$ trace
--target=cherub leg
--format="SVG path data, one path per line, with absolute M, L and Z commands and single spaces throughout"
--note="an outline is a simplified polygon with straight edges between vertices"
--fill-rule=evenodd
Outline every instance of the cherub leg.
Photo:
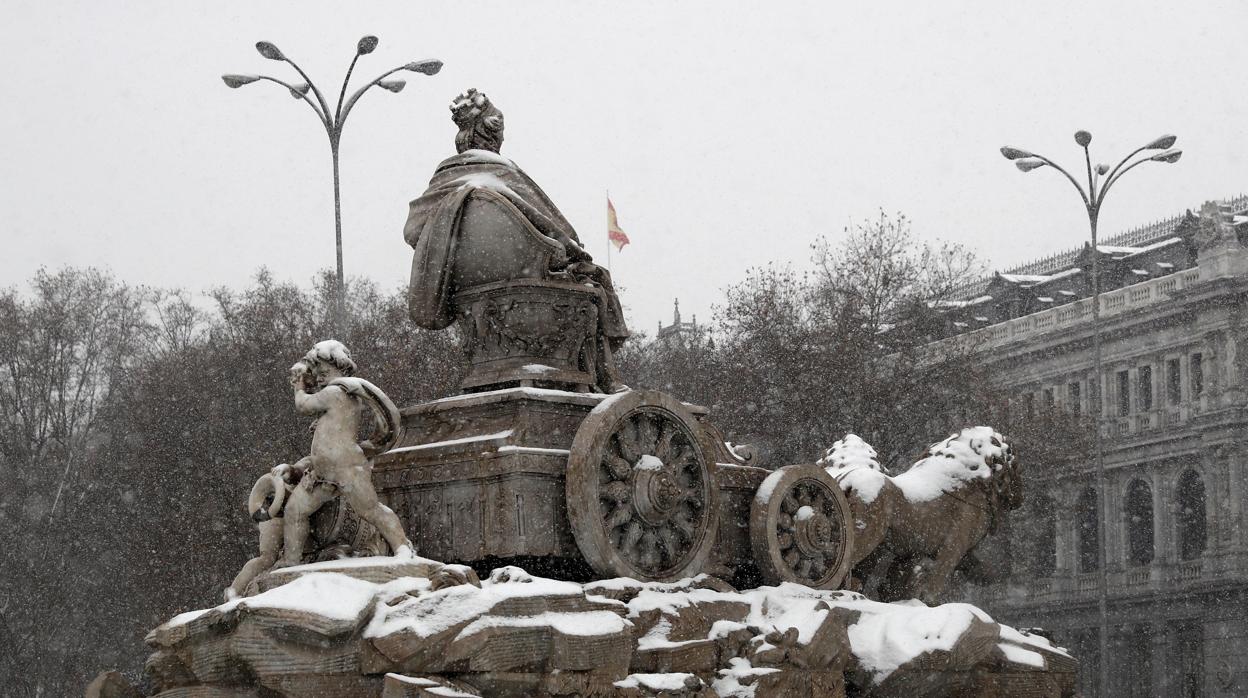
M 281 567 L 301 564 L 304 546 L 309 534 L 309 517 L 335 494 L 333 487 L 324 483 L 318 483 L 314 485 L 306 485 L 302 482 L 290 495 L 285 505 L 282 543 L 284 548 Z M 305 482 L 312 477 L 306 475 Z
M 282 521 L 275 519 L 259 523 L 259 555 L 248 561 L 240 571 L 230 586 L 225 591 L 225 600 L 229 601 L 243 594 L 247 586 L 257 575 L 273 566 L 277 561 L 282 539 Z
M 413 547 L 404 530 L 401 521 L 395 512 L 380 502 L 371 481 L 371 471 L 366 468 L 354 468 L 342 486 L 343 495 L 351 507 L 361 518 L 375 526 L 389 546 L 394 555 L 409 555 L 414 552 Z

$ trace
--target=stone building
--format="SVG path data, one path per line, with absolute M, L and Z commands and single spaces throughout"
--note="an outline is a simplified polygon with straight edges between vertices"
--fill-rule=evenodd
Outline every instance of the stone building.
M 1027 502 L 1010 523 L 1011 572 L 1006 582 L 967 591 L 968 596 L 1002 622 L 1046 627 L 1080 659 L 1084 695 L 1095 696 L 1099 656 L 1098 570 L 1106 565 L 1112 696 L 1248 696 L 1248 537 L 1248 299 L 1248 197 L 1241 196 L 1105 240 L 1101 246 L 1103 369 L 1099 381 L 1093 374 L 1089 245 L 984 280 L 944 306 L 947 333 L 968 340 L 1007 377 L 1022 409 L 1056 408 L 1086 415 L 1103 393 L 1101 422 L 1106 480 L 1106 550 L 1098 551 L 1094 463 L 1028 463 Z
M 658 343 L 670 346 L 674 344 L 686 344 L 702 330 L 697 323 L 695 314 L 690 321 L 682 321 L 679 305 L 679 300 L 675 298 L 674 303 L 673 321 L 671 325 L 664 326 L 660 320 L 655 338 Z

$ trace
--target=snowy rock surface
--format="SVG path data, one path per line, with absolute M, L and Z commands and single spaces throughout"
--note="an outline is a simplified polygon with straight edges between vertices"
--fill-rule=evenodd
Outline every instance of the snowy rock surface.
M 843 695 L 847 684 L 873 695 L 906 695 L 914 679 L 930 682 L 947 671 L 959 676 L 977 667 L 1009 667 L 1032 672 L 1073 672 L 1073 660 L 1043 637 L 996 624 L 985 612 L 966 604 L 879 603 L 848 591 L 820 591 L 792 583 L 738 592 L 720 579 L 704 575 L 667 584 L 618 579 L 582 584 L 534 577 L 516 566 L 498 568 L 482 582 L 462 566 L 443 566 L 424 576 L 402 577 L 379 583 L 310 565 L 285 585 L 210 609 L 181 614 L 148 635 L 155 652 L 147 667 L 157 687 L 168 688 L 256 681 L 277 694 L 422 696 L 605 695 L 686 698 L 721 696 Z

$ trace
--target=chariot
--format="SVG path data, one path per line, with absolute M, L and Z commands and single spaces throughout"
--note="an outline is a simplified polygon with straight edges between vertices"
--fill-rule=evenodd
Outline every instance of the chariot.
M 448 256 L 440 281 L 449 291 L 471 366 L 460 394 L 403 409 L 403 431 L 395 447 L 375 460 L 374 482 L 383 499 L 399 514 L 421 555 L 486 570 L 510 562 L 542 574 L 577 580 L 625 577 L 646 581 L 672 581 L 706 572 L 744 584 L 795 582 L 822 589 L 838 588 L 848 572 L 853 542 L 850 508 L 836 481 L 818 464 L 797 464 L 769 470 L 724 442 L 706 410 L 655 390 L 628 390 L 611 395 L 595 392 L 598 316 L 605 301 L 603 289 L 571 275 L 549 272 L 561 246 L 535 228 L 506 196 L 477 188 L 461 206 L 454 256 Z

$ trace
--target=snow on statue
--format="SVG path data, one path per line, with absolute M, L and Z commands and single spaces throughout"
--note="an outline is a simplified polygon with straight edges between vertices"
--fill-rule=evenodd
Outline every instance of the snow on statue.
M 397 408 L 381 389 L 366 380 L 352 376 L 357 368 L 344 345 L 336 340 L 320 341 L 289 371 L 296 409 L 302 414 L 315 417 L 311 453 L 294 464 L 280 464 L 255 482 L 247 507 L 260 529 L 260 554 L 247 563 L 226 592 L 227 599 L 242 594 L 252 579 L 267 569 L 301 564 L 309 534 L 309 518 L 334 497 L 341 496 L 356 516 L 375 527 L 396 556 L 409 557 L 415 553 L 396 513 L 380 502 L 372 483 L 372 458 L 388 450 L 397 440 L 400 418 Z M 374 430 L 366 441 L 357 441 L 362 406 L 368 407 L 374 421 Z
M 836 479 L 849 500 L 854 519 L 853 586 L 865 585 L 867 575 L 889 554 L 893 557 L 878 587 L 881 601 L 915 598 L 934 604 L 956 568 L 973 578 L 988 574 L 989 561 L 976 558 L 973 548 L 996 530 L 1003 512 L 1022 505 L 1021 468 L 1004 437 L 988 426 L 966 428 L 929 447 L 926 456 L 902 474 L 890 477 L 878 464 L 874 448 L 852 433 L 831 447 L 820 461 Z

